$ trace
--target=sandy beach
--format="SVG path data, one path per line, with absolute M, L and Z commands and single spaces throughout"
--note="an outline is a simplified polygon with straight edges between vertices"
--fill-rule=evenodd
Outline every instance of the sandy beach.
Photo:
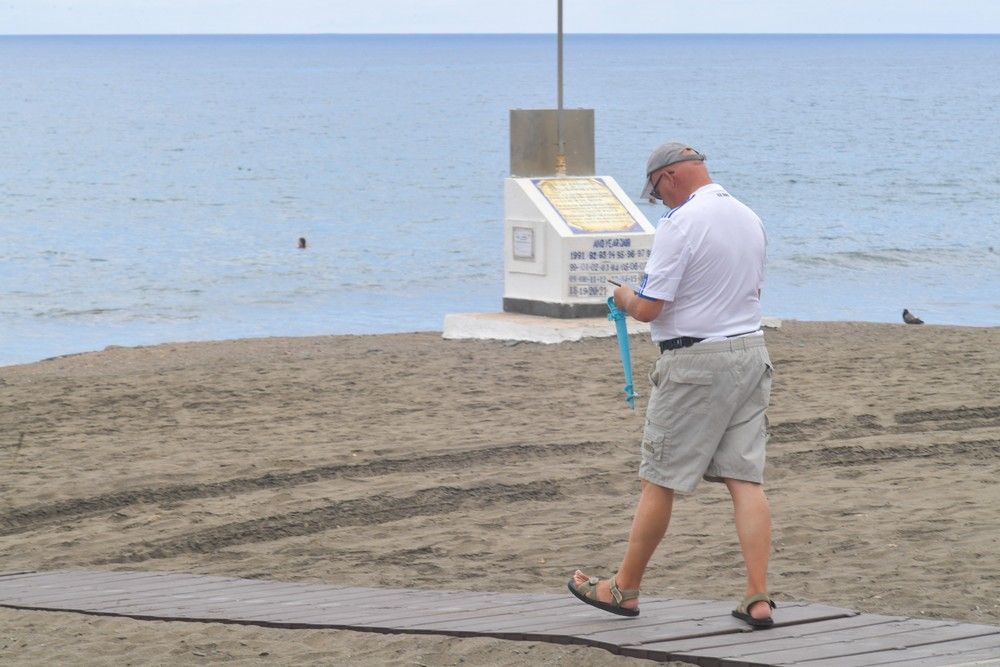
M 430 333 L 264 339 L 119 348 L 0 369 L 0 572 L 72 568 L 157 570 L 368 586 L 559 592 L 576 566 L 608 574 L 621 557 L 638 488 L 638 446 L 645 403 L 626 409 L 616 343 L 610 338 L 555 345 L 447 340 Z M 888 614 L 1000 623 L 1000 329 L 788 321 L 766 334 L 775 369 L 767 479 L 776 524 L 770 587 L 777 602 L 798 599 Z M 511 641 L 157 622 L 0 608 L 0 662 L 15 664 L 143 664 L 594 665 L 649 664 L 596 649 Z M 736 600 L 742 588 L 742 566 L 724 486 L 706 483 L 676 505 L 671 528 L 643 583 L 646 595 Z M 646 336 L 634 336 L 632 344 L 639 393 L 657 352 Z

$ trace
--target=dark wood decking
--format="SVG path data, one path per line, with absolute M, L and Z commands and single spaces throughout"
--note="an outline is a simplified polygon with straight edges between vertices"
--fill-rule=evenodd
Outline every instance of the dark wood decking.
M 146 619 L 236 623 L 289 628 L 331 628 L 393 633 L 419 633 L 584 644 L 631 656 L 656 660 L 678 659 L 711 667 L 744 667 L 762 665 L 803 665 L 807 667 L 856 667 L 874 665 L 915 667 L 1000 665 L 1000 627 L 868 614 L 817 604 L 783 601 L 775 614 L 775 627 L 754 632 L 730 615 L 732 602 L 643 598 L 641 616 L 633 619 L 612 616 L 586 606 L 566 594 L 515 594 L 363 588 L 154 572 L 55 571 L 0 574 L 0 606 L 23 609 L 65 611 Z

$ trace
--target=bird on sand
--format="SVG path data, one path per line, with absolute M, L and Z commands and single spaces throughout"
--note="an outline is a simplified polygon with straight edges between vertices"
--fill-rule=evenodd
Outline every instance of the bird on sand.
M 903 321 L 908 324 L 924 324 L 923 320 L 917 317 L 911 313 L 908 309 L 904 309 L 902 313 Z

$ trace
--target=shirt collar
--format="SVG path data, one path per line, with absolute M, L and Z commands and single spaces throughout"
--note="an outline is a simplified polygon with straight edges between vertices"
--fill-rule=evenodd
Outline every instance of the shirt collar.
M 721 186 L 714 182 L 702 186 L 690 194 L 686 200 L 677 206 L 667 211 L 661 218 L 662 219 L 668 218 L 693 199 L 700 193 L 706 192 L 712 189 L 722 189 Z

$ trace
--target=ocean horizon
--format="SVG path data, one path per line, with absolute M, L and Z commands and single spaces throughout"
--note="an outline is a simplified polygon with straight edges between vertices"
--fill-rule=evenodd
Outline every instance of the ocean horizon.
M 552 40 L 555 46 L 555 34 L 551 32 L 341 32 L 256 33 L 250 32 L 220 33 L 216 32 L 192 33 L 0 33 L 0 38 L 65 37 L 104 38 L 127 37 L 223 37 L 322 37 L 375 37 L 382 38 L 405 37 L 492 37 L 540 37 Z M 565 37 L 757 37 L 978 37 L 998 37 L 998 33 L 938 32 L 726 32 L 699 33 L 695 32 L 648 32 L 634 33 L 612 32 L 564 32 Z
M 0 366 L 120 345 L 252 337 L 440 330 L 445 313 L 500 311 L 503 288 L 503 180 L 508 174 L 508 110 L 555 107 L 555 37 L 550 34 L 449 34 L 0 36 L 0 70 L 8 92 L 0 101 L 0 127 L 8 141 L 0 151 Z M 906 307 L 931 324 L 999 326 L 1000 318 L 1000 141 L 995 131 L 1000 36 L 964 34 L 569 34 L 565 36 L 565 106 L 595 109 L 597 168 L 637 199 L 648 150 L 666 140 L 681 139 L 707 153 L 713 178 L 762 215 L 769 234 L 768 278 L 763 300 L 765 315 L 785 319 L 899 322 Z M 639 201 L 639 208 L 654 224 L 663 209 Z

